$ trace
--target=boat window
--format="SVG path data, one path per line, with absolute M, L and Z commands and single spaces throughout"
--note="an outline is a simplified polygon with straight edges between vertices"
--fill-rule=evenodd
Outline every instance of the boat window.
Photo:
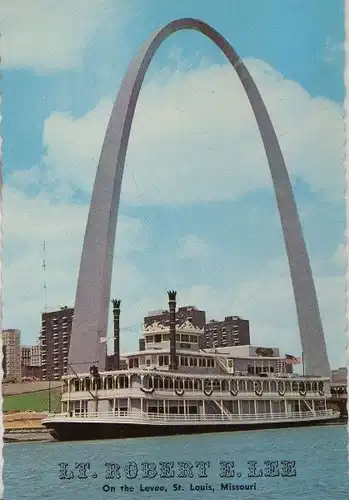
M 195 359 L 191 357 L 190 356 L 189 361 L 190 366 L 195 366 Z
M 271 392 L 276 392 L 277 390 L 277 386 L 276 381 L 271 381 Z
M 137 357 L 135 358 L 134 359 L 134 368 L 138 368 L 139 366 L 139 358 Z
M 158 334 L 154 336 L 154 342 L 157 343 L 161 342 L 161 336 L 162 338 L 161 334 Z
M 183 380 L 181 379 L 176 379 L 175 382 L 175 389 L 182 389 L 183 387 Z
M 213 390 L 216 391 L 220 391 L 221 387 L 220 389 L 220 381 L 218 380 L 213 380 L 212 387 Z
M 229 384 L 227 380 L 222 380 L 222 391 L 228 391 L 229 389 Z
M 163 366 L 164 357 L 161 355 L 158 357 L 158 362 L 159 366 Z
M 184 383 L 184 387 L 186 390 L 190 390 L 192 389 L 192 385 L 191 380 L 186 379 Z
M 152 343 L 153 341 L 153 337 L 154 339 L 153 335 L 149 335 L 147 336 L 146 337 L 146 342 L 148 343 Z
M 196 390 L 200 390 L 201 388 L 201 381 L 199 380 L 194 380 L 194 389 Z
M 312 386 L 312 390 L 315 392 L 317 392 L 318 389 L 317 384 L 316 382 L 313 382 Z
M 198 341 L 197 336 L 193 335 L 190 335 L 190 342 L 195 343 L 199 342 Z
M 80 380 L 76 379 L 74 381 L 74 389 L 75 391 L 79 391 L 80 389 Z
M 163 341 L 169 341 L 170 339 L 170 334 L 163 334 L 162 337 L 163 337 Z
M 249 374 L 254 374 L 254 370 L 253 366 L 249 365 L 248 366 L 247 370 Z
M 128 362 L 129 368 L 133 368 L 134 364 L 134 362 L 133 358 L 129 358 Z
M 265 392 L 269 392 L 269 382 L 265 380 L 264 380 L 262 384 L 263 391 Z
M 181 341 L 184 342 L 189 342 L 189 335 L 185 334 L 182 334 L 181 337 Z
M 166 365 L 166 367 L 169 363 L 169 357 L 170 356 L 166 355 L 164 357 L 164 365 Z
M 176 334 L 176 341 L 178 341 L 179 343 L 180 339 L 180 334 Z
M 272 366 L 270 366 L 270 371 L 269 369 L 270 373 L 272 373 L 274 372 L 274 367 Z

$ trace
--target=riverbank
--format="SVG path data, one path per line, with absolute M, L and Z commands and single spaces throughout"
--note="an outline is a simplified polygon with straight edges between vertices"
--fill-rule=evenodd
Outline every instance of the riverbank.
M 47 413 L 29 412 L 17 412 L 13 413 L 6 413 L 3 415 L 4 429 L 4 433 L 3 438 L 4 442 L 45 441 L 52 441 L 53 439 L 47 430 L 41 423 L 43 419 L 47 416 Z

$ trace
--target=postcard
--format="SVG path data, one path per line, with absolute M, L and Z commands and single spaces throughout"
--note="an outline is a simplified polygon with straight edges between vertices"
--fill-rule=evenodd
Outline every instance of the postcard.
M 3 486 L 0 500 L 93 500 L 117 498 L 127 500 L 182 499 L 337 500 L 348 499 L 347 424 L 347 374 L 345 304 L 345 252 L 344 1 L 250 0 L 178 0 L 174 2 L 127 0 L 3 0 L 0 10 L 2 93 L 2 344 Z

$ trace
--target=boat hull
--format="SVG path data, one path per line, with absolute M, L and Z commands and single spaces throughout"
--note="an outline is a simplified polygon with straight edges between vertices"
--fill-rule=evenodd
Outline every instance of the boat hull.
M 91 440 L 114 439 L 169 436 L 174 435 L 182 435 L 242 431 L 264 429 L 295 427 L 300 427 L 322 425 L 338 421 L 338 417 L 315 420 L 260 422 L 231 423 L 223 424 L 188 424 L 190 425 L 173 424 L 159 425 L 147 423 L 103 422 L 73 422 L 51 421 L 43 423 L 52 436 L 59 441 L 72 441 Z

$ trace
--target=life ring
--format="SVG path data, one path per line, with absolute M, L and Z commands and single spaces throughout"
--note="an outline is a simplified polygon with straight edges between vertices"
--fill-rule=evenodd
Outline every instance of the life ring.
M 151 394 L 153 393 L 155 389 L 154 387 L 150 388 L 141 387 L 140 390 L 145 393 L 147 394 Z
M 258 396 L 262 396 L 263 392 L 263 390 L 261 384 L 257 382 L 255 382 L 255 394 Z
M 279 382 L 278 385 L 278 393 L 280 396 L 284 396 L 285 394 L 285 386 L 283 382 Z
M 175 394 L 179 396 L 183 396 L 184 393 L 184 389 L 183 388 L 179 389 L 180 388 L 175 388 L 174 390 Z
M 323 382 L 319 382 L 319 389 L 318 391 L 320 396 L 324 396 L 324 386 Z

